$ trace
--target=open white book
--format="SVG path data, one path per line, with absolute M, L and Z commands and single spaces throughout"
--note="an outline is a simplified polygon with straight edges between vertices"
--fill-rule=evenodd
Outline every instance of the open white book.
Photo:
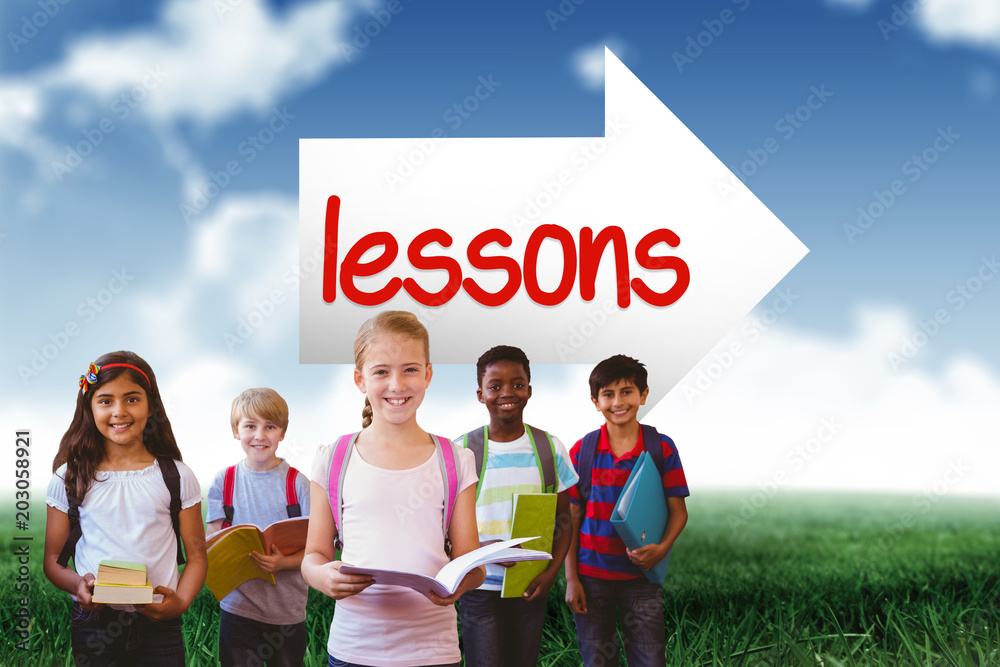
M 537 536 L 519 538 L 487 545 L 454 559 L 447 564 L 433 577 L 417 573 L 342 565 L 340 571 L 345 574 L 371 576 L 377 584 L 403 586 L 410 588 L 429 598 L 428 592 L 432 591 L 440 597 L 448 597 L 455 592 L 466 574 L 473 569 L 486 563 L 543 560 L 551 560 L 551 554 L 537 550 L 514 548 L 520 544 L 537 538 Z

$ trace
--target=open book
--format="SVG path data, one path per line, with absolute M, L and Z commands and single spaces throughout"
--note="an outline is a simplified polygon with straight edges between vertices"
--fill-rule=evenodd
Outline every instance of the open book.
M 219 602 L 244 582 L 252 578 L 262 579 L 272 584 L 276 583 L 273 574 L 264 573 L 248 555 L 253 551 L 269 556 L 272 545 L 276 545 L 283 555 L 290 555 L 304 548 L 308 526 L 308 517 L 297 517 L 276 522 L 263 530 L 251 524 L 241 524 L 228 527 L 210 535 L 206 540 L 208 561 L 206 584 Z
M 272 545 L 277 545 L 282 554 L 289 555 L 303 549 L 305 545 L 308 526 L 308 517 L 296 517 L 275 522 L 264 529 L 252 524 L 239 524 L 228 527 L 211 534 L 206 539 L 206 547 L 211 550 L 215 545 L 232 534 L 241 531 L 253 532 L 257 534 L 264 549 L 264 554 L 269 554 Z
M 473 569 L 486 563 L 499 562 L 541 560 L 551 560 L 551 554 L 541 551 L 514 547 L 538 537 L 524 537 L 487 545 L 454 559 L 447 564 L 433 577 L 416 573 L 373 568 L 358 567 L 345 564 L 341 566 L 340 571 L 345 574 L 371 576 L 377 584 L 403 586 L 410 588 L 431 599 L 427 591 L 432 591 L 440 597 L 448 597 L 455 592 L 466 574 Z

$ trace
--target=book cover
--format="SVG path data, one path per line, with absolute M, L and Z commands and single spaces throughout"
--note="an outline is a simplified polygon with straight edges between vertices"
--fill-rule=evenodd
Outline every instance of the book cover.
M 244 582 L 253 578 L 262 579 L 272 584 L 276 583 L 273 574 L 264 573 L 249 556 L 250 552 L 268 553 L 264 545 L 263 534 L 257 526 L 241 525 L 225 529 L 225 535 L 215 534 L 214 539 L 207 548 L 208 566 L 205 583 L 216 599 L 220 601 Z
M 552 554 L 557 496 L 553 494 L 537 493 L 534 494 L 514 494 L 512 500 L 513 509 L 512 516 L 511 539 L 537 535 L 538 537 L 524 543 L 524 547 Z M 523 561 L 506 568 L 501 593 L 502 598 L 520 597 L 531 582 L 548 567 L 548 561 Z

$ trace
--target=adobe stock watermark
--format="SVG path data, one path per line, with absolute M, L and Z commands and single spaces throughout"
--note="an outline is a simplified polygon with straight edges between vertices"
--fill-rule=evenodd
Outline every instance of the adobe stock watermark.
M 105 286 L 78 303 L 75 310 L 76 315 L 55 331 L 48 333 L 46 341 L 35 347 L 30 352 L 31 357 L 27 364 L 22 363 L 17 366 L 17 373 L 26 388 L 32 379 L 38 377 L 71 343 L 90 324 L 111 305 L 136 277 L 129 274 L 126 267 L 120 269 L 112 271 L 112 276 Z
M 169 77 L 169 73 L 157 65 L 145 69 L 146 74 L 138 84 L 115 98 L 110 105 L 111 115 L 105 116 L 92 127 L 80 131 L 84 138 L 73 145 L 66 144 L 64 158 L 60 161 L 55 159 L 51 166 L 54 174 L 60 182 L 65 175 L 70 173 L 82 164 L 85 158 L 92 154 L 117 128 L 115 120 L 124 121 L 147 99 L 152 91 L 156 90 L 165 79 Z
M 312 252 L 289 266 L 282 274 L 281 281 L 282 287 L 273 289 L 262 298 L 253 300 L 249 312 L 237 319 L 235 330 L 223 332 L 222 337 L 230 354 L 248 341 L 263 325 L 275 315 L 286 302 L 295 301 L 294 295 L 299 289 L 300 283 L 317 274 L 322 275 L 322 268 L 324 261 L 325 245 L 321 240 L 313 248 Z
M 223 167 L 217 171 L 209 171 L 208 178 L 199 185 L 189 201 L 180 203 L 179 212 L 185 223 L 190 225 L 193 219 L 200 215 L 224 190 L 230 186 L 234 178 L 242 173 L 245 165 L 249 165 L 275 141 L 276 137 L 282 133 L 297 116 L 288 112 L 287 107 L 273 107 L 268 121 L 254 133 L 249 135 L 235 147 L 236 156 L 228 160 Z
M 18 54 L 21 48 L 26 45 L 58 15 L 62 7 L 68 4 L 71 0 L 37 0 L 36 4 L 38 11 L 23 15 L 20 22 L 20 28 L 19 32 L 8 31 L 7 37 L 14 54 Z
M 793 293 L 790 288 L 779 288 L 774 299 L 769 306 L 756 314 L 749 316 L 740 328 L 740 332 L 745 342 L 732 341 L 727 348 L 721 351 L 713 351 L 710 356 L 699 364 L 690 380 L 686 382 L 682 390 L 688 404 L 692 405 L 706 393 L 732 368 L 736 365 L 736 361 L 745 354 L 751 345 L 756 343 L 801 297 Z
M 738 14 L 731 9 L 727 8 L 721 11 L 717 18 L 708 19 L 701 21 L 704 28 L 693 36 L 689 35 L 686 40 L 686 47 L 683 53 L 679 51 L 674 51 L 671 57 L 679 73 L 683 74 L 685 67 L 692 64 L 704 53 L 706 49 L 710 48 L 723 33 L 726 27 L 734 23 Z M 751 5 L 751 0 L 731 0 L 732 4 L 736 5 L 741 12 L 746 10 Z
M 566 167 L 562 168 L 549 179 L 543 179 L 534 193 L 526 196 L 522 207 L 510 215 L 510 222 L 513 229 L 519 233 L 529 232 L 533 230 L 546 210 L 555 204 L 575 182 L 577 176 L 584 173 L 598 160 L 603 156 L 628 127 L 620 118 L 616 117 L 605 125 L 605 136 L 589 138 L 571 153 Z
M 395 170 L 387 170 L 383 173 L 384 181 L 392 193 L 409 178 L 436 153 L 438 146 L 449 138 L 443 126 L 438 126 L 430 133 L 430 137 L 414 139 L 414 149 L 399 156 Z M 480 107 L 482 103 L 489 99 L 503 83 L 493 79 L 493 73 L 478 76 L 477 84 L 469 95 L 447 107 L 442 114 L 442 121 L 453 131 L 457 131 Z
M 913 14 L 917 11 L 923 2 L 923 0 L 904 0 L 901 2 L 891 4 L 891 12 L 887 20 L 881 18 L 876 22 L 876 26 L 882 35 L 883 41 L 887 42 L 892 34 L 899 31 L 910 19 Z
M 885 190 L 873 190 L 873 200 L 868 204 L 857 208 L 858 217 L 855 224 L 845 223 L 843 229 L 849 243 L 854 244 L 856 238 L 865 234 L 907 191 L 907 184 L 901 179 L 894 179 Z M 909 183 L 915 183 L 951 148 L 962 135 L 955 133 L 950 125 L 946 128 L 937 127 L 937 135 L 928 146 L 919 153 L 913 155 L 901 165 L 901 173 L 908 177 Z
M 774 124 L 774 130 L 779 133 L 780 138 L 769 137 L 763 141 L 759 147 L 749 148 L 745 151 L 748 158 L 737 165 L 730 166 L 729 184 L 723 181 L 716 182 L 716 189 L 724 203 L 731 195 L 745 190 L 738 187 L 738 181 L 746 183 L 748 179 L 756 174 L 782 146 L 782 140 L 788 142 L 835 94 L 827 90 L 825 83 L 818 86 L 810 86 L 807 97 L 803 103 L 791 111 L 778 118 Z
M 780 489 L 784 487 L 831 443 L 844 426 L 836 417 L 825 417 L 820 420 L 820 424 L 813 435 L 787 452 L 784 461 L 784 466 L 776 470 L 769 479 L 757 483 L 758 490 L 741 499 L 738 513 L 727 513 L 726 520 L 733 534 L 744 527 L 776 496 Z
M 883 524 L 883 532 L 878 538 L 867 541 L 867 550 L 862 554 L 854 556 L 854 563 L 860 570 L 873 564 L 893 549 L 897 541 L 911 528 L 916 525 L 920 515 L 928 514 L 973 468 L 961 459 L 952 459 L 947 462 L 948 467 L 942 475 L 913 496 L 911 500 L 914 510 L 901 513 L 896 521 Z
M 562 363 L 571 363 L 570 358 L 577 353 L 583 350 L 587 345 L 607 323 L 624 312 L 618 306 L 618 297 L 623 293 L 628 293 L 630 289 L 630 282 L 618 283 L 616 297 L 609 297 L 591 307 L 587 308 L 584 315 L 579 321 L 569 324 L 566 329 L 567 333 L 566 337 L 554 343 L 554 348 Z M 640 268 L 632 272 L 633 277 L 640 279 L 649 283 L 654 276 L 647 268 Z M 661 268 L 657 266 L 652 268 Z
M 389 26 L 395 16 L 399 15 L 406 7 L 398 0 L 390 0 L 384 8 L 373 9 L 368 12 L 371 18 L 360 25 L 355 25 L 347 42 L 340 42 L 339 47 L 345 61 L 349 63 L 381 35 L 383 30 Z
M 556 31 L 560 24 L 566 21 L 570 16 L 574 14 L 578 7 L 586 2 L 586 0 L 561 0 L 554 9 L 548 9 L 544 12 L 544 16 L 552 31 Z
M 952 316 L 948 309 L 938 308 L 930 318 L 918 320 L 917 329 L 902 338 L 899 347 L 887 353 L 887 360 L 892 370 L 896 371 L 902 366 L 908 363 L 938 335 L 944 326 L 951 322 Z M 951 312 L 959 312 L 983 290 L 986 284 L 992 280 L 1000 270 L 995 253 L 989 258 L 983 256 L 975 272 L 964 281 L 956 284 L 946 295 L 945 301 L 952 306 Z
M 439 508 L 443 507 L 443 491 L 441 469 L 438 465 L 427 466 L 421 474 L 421 478 L 416 485 L 410 485 L 407 489 L 407 499 L 405 503 L 396 502 L 393 507 L 400 524 L 409 522 L 415 514 L 429 503 Z

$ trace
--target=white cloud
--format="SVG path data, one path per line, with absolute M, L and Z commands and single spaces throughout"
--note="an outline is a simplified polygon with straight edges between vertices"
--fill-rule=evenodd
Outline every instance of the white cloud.
M 1000 48 L 1000 4 L 993 0 L 922 0 L 916 14 L 917 24 L 931 41 L 941 44 L 959 43 L 975 47 L 994 49 Z
M 239 112 L 265 113 L 283 98 L 311 84 L 345 61 L 340 46 L 354 7 L 340 0 L 320 0 L 299 4 L 279 14 L 261 0 L 243 0 L 229 12 L 220 16 L 216 9 L 223 4 L 193 0 L 169 0 L 162 12 L 160 24 L 152 28 L 135 29 L 117 34 L 85 37 L 68 45 L 64 59 L 20 77 L 0 77 L 0 144 L 27 153 L 47 167 L 55 153 L 55 145 L 40 132 L 52 94 L 69 92 L 86 96 L 104 106 L 104 113 L 115 117 L 119 108 L 143 114 L 156 123 L 169 125 L 184 118 L 203 124 L 217 123 Z
M 569 61 L 570 67 L 582 87 L 589 91 L 596 92 L 603 92 L 605 85 L 605 58 L 604 51 L 607 46 L 622 62 L 627 62 L 632 49 L 624 41 L 616 37 L 612 36 L 595 43 L 581 47 L 570 54 Z
M 276 289 L 282 294 L 282 302 L 272 317 L 255 329 L 251 338 L 239 347 L 259 346 L 279 332 L 292 339 L 280 342 L 294 345 L 297 334 L 297 318 L 291 316 L 298 299 L 298 287 L 284 278 L 298 263 L 297 200 L 283 195 L 263 193 L 258 195 L 222 195 L 216 207 L 193 225 L 188 256 L 177 265 L 169 289 L 150 294 L 137 289 L 134 294 L 136 308 L 152 338 L 150 346 L 169 356 L 184 355 L 207 344 L 218 345 L 226 333 L 235 333 L 239 318 L 246 318 L 254 308 L 254 303 L 269 300 Z
M 782 488 L 881 490 L 915 494 L 951 477 L 948 492 L 998 494 L 993 472 L 1000 468 L 1000 453 L 986 436 L 1000 431 L 1000 378 L 981 363 L 969 358 L 950 358 L 940 370 L 927 370 L 919 356 L 893 370 L 886 355 L 899 350 L 903 337 L 913 333 L 915 319 L 893 310 L 868 308 L 857 313 L 855 334 L 843 340 L 798 332 L 775 326 L 756 339 L 735 331 L 651 412 L 648 420 L 676 439 L 692 486 L 765 486 L 783 475 Z M 727 360 L 725 352 L 734 341 L 743 345 L 743 352 Z M 950 470 L 953 465 L 967 468 L 959 479 Z

